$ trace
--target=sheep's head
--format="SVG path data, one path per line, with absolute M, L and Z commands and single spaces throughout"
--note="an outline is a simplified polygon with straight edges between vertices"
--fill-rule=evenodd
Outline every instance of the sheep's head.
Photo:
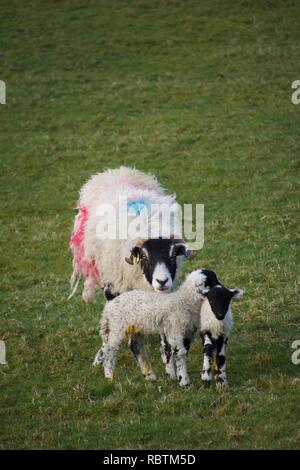
M 238 299 L 242 297 L 244 293 L 242 289 L 228 289 L 220 285 L 221 286 L 216 286 L 209 290 L 209 291 L 206 295 L 210 305 L 210 307 L 215 316 L 219 320 L 223 320 L 227 314 L 230 310 L 230 304 L 232 299 Z
M 232 299 L 238 299 L 242 297 L 244 293 L 243 290 L 238 288 L 234 289 L 230 289 L 226 288 L 222 285 L 213 271 L 205 269 L 199 269 L 189 274 L 189 277 L 194 283 L 197 292 L 201 295 L 203 299 L 207 299 L 210 305 L 210 307 L 215 316 L 219 320 L 223 320 L 230 309 L 230 303 Z
M 245 292 L 241 289 L 229 289 L 223 286 L 218 279 L 216 275 L 213 271 L 203 269 L 199 271 L 199 279 L 197 287 L 199 292 L 202 296 L 208 300 L 211 309 L 215 316 L 219 320 L 223 320 L 230 309 L 230 304 L 232 299 L 238 299 L 242 297 Z M 203 281 L 203 275 L 205 278 Z
M 132 249 L 129 257 L 125 258 L 126 262 L 133 265 L 136 264 L 140 264 L 144 276 L 148 283 L 152 285 L 153 289 L 157 291 L 169 292 L 173 286 L 179 273 L 180 265 L 179 258 L 184 256 L 187 258 L 191 258 L 194 256 L 194 252 L 190 252 L 184 242 L 178 239 L 167 239 L 159 238 L 157 239 L 138 240 L 134 247 Z

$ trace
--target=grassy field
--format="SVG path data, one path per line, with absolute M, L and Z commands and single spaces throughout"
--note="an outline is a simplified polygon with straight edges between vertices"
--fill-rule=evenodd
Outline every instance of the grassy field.
M 0 78 L 7 83 L 7 105 L 0 105 L 1 185 L 1 296 L 0 338 L 6 342 L 8 366 L 0 366 L 0 448 L 196 449 L 300 448 L 300 367 L 291 363 L 291 342 L 300 338 L 300 315 L 298 298 L 299 242 L 299 106 L 291 104 L 291 81 L 299 79 L 300 17 L 299 5 L 296 1 L 136 0 L 1 1 Z M 197 258 L 185 266 L 185 272 L 199 266 L 212 267 L 227 286 L 246 288 L 247 296 L 235 306 L 235 326 L 230 342 L 228 364 L 230 388 L 222 393 L 201 388 L 199 377 L 200 345 L 195 343 L 188 361 L 194 386 L 185 390 L 167 381 L 158 357 L 158 339 L 150 340 L 149 349 L 160 379 L 154 384 L 144 382 L 125 344 L 121 352 L 116 383 L 106 384 L 100 369 L 94 370 L 91 362 L 99 346 L 98 323 L 103 301 L 101 295 L 93 305 L 84 306 L 79 295 L 67 302 L 71 261 L 68 244 L 79 188 L 92 173 L 123 164 L 152 172 L 169 191 L 176 191 L 179 203 L 205 203 L 205 243 Z

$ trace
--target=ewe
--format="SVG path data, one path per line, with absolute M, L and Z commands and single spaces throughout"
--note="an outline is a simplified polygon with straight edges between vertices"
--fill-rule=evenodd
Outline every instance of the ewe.
M 110 300 L 119 294 L 133 289 L 169 292 L 176 283 L 183 257 L 191 257 L 192 253 L 187 248 L 186 244 L 182 241 L 178 208 L 174 195 L 167 195 L 155 177 L 134 169 L 123 167 L 118 169 L 108 170 L 91 177 L 81 190 L 78 205 L 78 213 L 75 219 L 73 233 L 69 244 L 73 254 L 73 273 L 71 279 L 72 296 L 75 292 L 81 277 L 85 279 L 82 297 L 86 303 L 94 298 L 97 288 L 103 288 L 106 299 Z M 140 236 L 132 238 L 128 235 L 122 238 L 117 235 L 115 239 L 101 237 L 98 230 L 102 212 L 106 208 L 110 212 L 108 218 L 111 224 L 122 228 L 123 219 L 119 205 L 124 202 L 129 223 L 140 227 Z M 161 208 L 169 208 L 172 215 L 171 219 L 161 227 L 160 216 Z M 156 231 L 156 236 L 151 235 Z

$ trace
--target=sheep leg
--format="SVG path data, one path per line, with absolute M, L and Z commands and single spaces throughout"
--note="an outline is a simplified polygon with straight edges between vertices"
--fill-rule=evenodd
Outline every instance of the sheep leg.
M 89 277 L 85 279 L 84 284 L 84 288 L 82 293 L 82 297 L 85 303 L 89 303 L 90 301 L 94 300 L 96 293 L 96 283 L 94 279 L 90 277 Z
M 217 339 L 216 344 L 216 364 L 217 368 L 216 377 L 216 384 L 217 388 L 221 388 L 227 385 L 226 366 L 226 353 L 227 339 L 229 339 L 223 336 L 225 335 L 222 335 Z
M 188 373 L 186 364 L 186 360 L 187 350 L 184 346 L 183 341 L 179 341 L 174 343 L 170 342 L 172 349 L 172 356 L 173 356 L 176 368 L 176 372 L 178 381 L 180 386 L 188 386 L 191 382 Z
M 156 381 L 156 375 L 151 366 L 149 362 L 147 353 L 145 347 L 144 336 L 140 333 L 135 333 L 130 336 L 129 341 L 129 345 L 138 364 L 146 380 L 152 381 Z
M 162 360 L 165 365 L 165 369 L 167 374 L 172 380 L 176 381 L 177 377 L 176 372 L 174 360 L 174 356 L 172 354 L 172 350 L 171 346 L 168 342 L 165 335 L 161 335 L 161 346 L 160 348 Z
M 203 384 L 207 386 L 210 385 L 212 377 L 212 359 L 214 351 L 214 346 L 211 334 L 209 331 L 204 331 L 201 333 L 201 337 L 203 345 L 203 366 L 202 370 L 201 377 Z
M 115 367 L 116 367 L 118 347 L 110 345 L 107 341 L 102 346 L 96 355 L 94 361 L 93 365 L 96 366 L 102 364 L 104 370 L 104 374 L 107 379 L 112 380 L 115 378 L 114 373 Z

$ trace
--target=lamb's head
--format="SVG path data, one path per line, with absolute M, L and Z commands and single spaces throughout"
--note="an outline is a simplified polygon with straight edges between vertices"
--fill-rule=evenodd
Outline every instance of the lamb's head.
M 138 240 L 134 247 L 131 250 L 130 256 L 124 259 L 130 264 L 140 264 L 141 269 L 146 280 L 152 286 L 155 291 L 165 292 L 169 292 L 176 282 L 179 273 L 182 257 L 191 258 L 195 255 L 194 253 L 189 251 L 186 245 L 182 240 L 176 239 L 167 239 L 160 238 L 156 239 Z
M 200 288 L 202 295 L 207 298 L 210 305 L 211 310 L 215 316 L 219 320 L 223 320 L 230 310 L 231 308 L 230 304 L 232 299 L 239 299 L 243 296 L 244 292 L 242 289 L 237 288 L 233 289 L 229 289 L 225 287 L 217 280 L 216 276 L 211 276 L 212 285 L 210 287 Z
M 208 291 L 206 295 L 210 305 L 210 307 L 215 316 L 219 320 L 223 320 L 230 310 L 231 308 L 230 304 L 232 299 L 238 299 L 242 297 L 244 293 L 242 289 L 227 289 L 225 286 L 217 285 Z
M 228 289 L 222 285 L 213 271 L 205 269 L 200 269 L 195 271 L 194 271 L 188 275 L 187 279 L 194 287 L 197 293 L 199 293 L 203 299 L 207 298 L 213 313 L 218 320 L 223 320 L 230 310 L 230 304 L 232 299 L 238 299 L 242 297 L 244 293 L 243 290 L 238 288 L 234 289 Z
M 206 298 L 209 291 L 215 286 L 220 284 L 215 273 L 213 271 L 205 269 L 199 269 L 192 272 L 187 276 L 186 281 L 191 287 L 194 290 L 195 294 L 200 294 L 202 298 Z

